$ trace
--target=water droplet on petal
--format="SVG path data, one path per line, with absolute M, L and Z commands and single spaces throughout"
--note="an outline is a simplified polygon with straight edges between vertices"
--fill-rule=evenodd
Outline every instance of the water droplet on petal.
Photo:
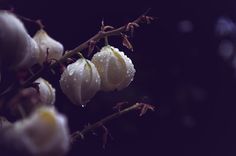
M 73 71 L 70 71 L 69 74 L 70 76 L 73 75 Z

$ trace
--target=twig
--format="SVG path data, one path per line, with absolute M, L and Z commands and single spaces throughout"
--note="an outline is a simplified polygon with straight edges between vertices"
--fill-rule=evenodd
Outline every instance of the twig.
M 72 133 L 71 138 L 71 143 L 73 143 L 78 140 L 81 139 L 83 139 L 86 134 L 100 127 L 104 126 L 104 124 L 109 122 L 110 121 L 123 115 L 135 110 L 143 110 L 141 109 L 149 107 L 150 110 L 154 111 L 154 107 L 148 104 L 142 103 L 137 103 L 127 108 L 110 115 L 93 124 L 86 127 L 83 130 Z
M 61 64 L 65 63 L 67 60 L 67 59 L 76 55 L 81 51 L 90 47 L 90 43 L 96 43 L 103 38 L 111 36 L 116 36 L 121 35 L 122 32 L 127 32 L 128 30 L 126 29 L 128 24 L 115 29 L 108 31 L 100 31 L 88 40 L 78 46 L 72 50 L 68 51 L 64 54 L 62 58 L 61 58 L 56 62 L 55 62 L 48 66 L 44 66 L 37 72 L 29 78 L 24 82 L 20 84 L 17 83 L 10 91 L 15 90 L 15 91 L 21 88 L 24 88 L 28 86 L 32 83 L 38 78 L 45 72 L 56 67 Z M 135 20 L 129 23 L 141 24 L 139 23 L 146 23 L 148 22 L 147 19 L 153 19 L 152 17 L 146 16 L 149 10 L 140 16 Z M 4 96 L 6 94 L 4 93 L 5 94 L 0 94 L 0 98 Z
M 15 13 L 14 13 L 17 17 L 25 21 L 27 21 L 35 24 L 39 26 L 40 29 L 43 29 L 44 27 L 44 25 L 43 25 L 41 20 L 37 19 L 39 20 L 33 20 L 29 18 L 19 15 Z
M 110 36 L 116 36 L 121 34 L 121 33 L 126 31 L 126 25 L 123 26 L 113 30 L 107 31 L 100 31 L 95 35 L 88 40 L 78 46 L 72 50 L 68 51 L 63 57 L 56 62 L 51 65 L 50 64 L 50 68 L 52 68 L 56 67 L 59 63 L 63 63 L 66 62 L 67 58 L 69 58 L 75 55 L 79 52 L 83 50 L 88 48 L 91 42 L 97 42 L 103 38 Z M 146 15 L 147 12 L 144 12 L 146 13 L 140 16 L 135 20 L 131 23 L 137 23 L 137 24 L 141 23 L 145 23 L 146 22 L 145 20 L 147 16 Z M 32 83 L 35 79 L 36 80 L 33 76 L 32 78 L 26 81 L 26 83 L 28 82 Z M 42 71 L 43 73 L 43 70 Z

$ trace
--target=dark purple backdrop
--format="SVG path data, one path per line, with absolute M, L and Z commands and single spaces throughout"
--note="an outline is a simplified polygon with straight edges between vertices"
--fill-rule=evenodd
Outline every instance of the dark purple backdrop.
M 85 140 L 77 143 L 73 146 L 70 155 L 90 156 L 94 155 L 111 156 L 141 155 L 154 156 L 171 156 L 175 155 L 182 156 L 234 156 L 236 152 L 236 88 L 235 69 L 226 61 L 221 58 L 218 53 L 219 42 L 214 33 L 214 28 L 217 18 L 223 15 L 236 20 L 236 4 L 233 0 L 217 1 L 210 0 L 206 1 L 182 0 L 131 1 L 99 1 L 93 2 L 73 0 L 14 0 L 3 3 L 2 8 L 13 6 L 18 14 L 34 19 L 42 19 L 48 33 L 53 37 L 63 43 L 66 49 L 71 49 L 89 38 L 99 30 L 101 19 L 104 18 L 106 23 L 114 26 L 118 26 L 126 23 L 151 7 L 151 15 L 159 18 L 150 25 L 145 25 L 136 31 L 132 41 L 135 51 L 131 52 L 122 46 L 119 39 L 111 38 L 111 43 L 125 52 L 133 61 L 137 71 L 134 81 L 128 88 L 120 92 L 107 93 L 101 92 L 96 95 L 87 108 L 83 109 L 70 104 L 61 92 L 57 90 L 57 106 L 61 112 L 68 114 L 69 122 L 72 131 L 80 129 L 88 122 L 92 123 L 112 112 L 111 107 L 117 102 L 127 100 L 131 102 L 140 101 L 147 102 L 156 106 L 156 112 L 148 114 L 141 118 L 137 117 L 137 113 L 131 113 L 112 122 L 107 125 L 114 139 L 109 139 L 106 149 L 102 149 L 101 137 L 102 130 L 97 131 L 98 136 L 88 135 Z M 28 31 L 33 35 L 37 27 L 25 21 Z M 51 83 L 58 87 L 58 77 L 49 76 Z M 182 26 L 184 21 L 191 22 L 185 30 Z

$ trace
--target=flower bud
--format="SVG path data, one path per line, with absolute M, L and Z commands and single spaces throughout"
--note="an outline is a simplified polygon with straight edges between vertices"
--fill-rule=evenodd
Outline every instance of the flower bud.
M 79 104 L 83 106 L 93 97 L 100 88 L 100 77 L 96 68 L 94 64 L 90 61 L 83 58 L 82 58 L 71 64 L 67 66 L 61 77 L 60 82 L 61 88 L 65 95 L 75 104 Z
M 34 82 L 39 83 L 39 91 L 41 103 L 45 105 L 52 105 L 50 106 L 54 105 L 56 97 L 55 92 L 55 90 L 49 82 L 42 78 L 40 78 L 38 79 Z
M 59 42 L 50 37 L 42 28 L 41 30 L 37 31 L 34 37 L 33 37 L 34 39 L 37 43 L 39 47 L 40 51 L 39 58 L 38 57 L 38 62 L 41 64 L 46 60 L 47 54 L 48 56 L 48 59 L 55 59 L 57 60 L 61 58 L 63 54 L 64 49 L 63 45 Z M 46 53 L 48 52 L 48 54 Z
M 6 68 L 13 68 L 16 66 L 28 55 L 29 51 L 26 50 L 29 44 L 28 39 L 28 34 L 22 22 L 13 14 L 9 12 L 5 11 L 0 11 L 0 24 L 1 22 L 0 31 L 0 54 L 1 62 L 4 66 Z
M 92 61 L 95 65 L 96 66 L 101 78 L 101 90 L 105 91 L 120 90 L 126 87 L 130 84 L 133 79 L 135 72 L 134 66 L 131 60 L 122 52 L 118 49 L 109 45 L 103 47 L 100 52 L 97 53 L 93 56 Z
M 23 109 L 23 115 L 28 116 L 37 109 L 43 106 L 54 106 L 55 100 L 56 99 L 55 90 L 49 82 L 42 78 L 38 78 L 34 83 L 38 83 L 38 86 L 26 88 L 21 90 L 6 103 L 6 109 L 12 117 L 19 118 L 23 117 L 22 116 L 22 112 L 21 112 Z
M 22 155 L 26 155 L 55 156 L 62 156 L 68 151 L 70 142 L 67 121 L 65 117 L 57 112 L 55 109 L 48 107 L 44 107 L 35 111 L 32 115 L 25 119 L 15 123 L 5 131 L 1 132 L 1 141 L 2 145 L 0 146 L 5 146 L 6 148 L 10 148 L 10 152 L 15 151 L 20 151 L 26 153 Z

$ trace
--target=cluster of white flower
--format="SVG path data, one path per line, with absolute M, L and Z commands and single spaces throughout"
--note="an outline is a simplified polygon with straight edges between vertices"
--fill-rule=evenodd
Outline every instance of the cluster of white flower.
M 55 99 L 55 90 L 50 83 L 40 77 L 34 83 L 39 83 L 38 88 L 40 95 L 40 99 L 37 108 L 31 109 L 31 113 L 26 119 L 20 120 L 12 124 L 1 124 L 0 130 L 8 129 L 3 133 L 1 133 L 1 143 L 8 144 L 17 150 L 25 152 L 24 154 L 45 156 L 52 155 L 58 156 L 63 155 L 68 151 L 70 142 L 69 139 L 69 132 L 66 117 L 57 112 L 54 107 Z M 7 11 L 0 11 L 0 61 L 1 65 L 0 69 L 6 69 L 14 72 L 20 69 L 25 69 L 29 68 L 35 64 L 42 64 L 47 59 L 58 59 L 62 56 L 64 49 L 62 44 L 49 37 L 45 31 L 41 29 L 37 32 L 33 38 L 28 34 L 23 24 L 14 14 Z
M 62 75 L 60 82 L 62 90 L 74 104 L 84 105 L 94 96 L 96 92 L 100 90 L 107 91 L 120 90 L 126 87 L 130 84 L 133 79 L 135 72 L 134 66 L 131 61 L 124 53 L 113 47 L 109 45 L 102 47 L 101 51 L 96 53 L 93 57 L 91 61 L 84 58 L 79 59 L 74 63 L 69 65 Z
M 120 90 L 128 86 L 133 79 L 135 72 L 134 66 L 131 60 L 122 52 L 110 45 L 106 45 L 98 52 L 94 55 L 91 61 L 85 58 L 80 58 L 75 62 L 67 66 L 61 76 L 60 85 L 63 92 L 74 104 L 85 106 L 94 96 L 99 90 L 104 91 L 109 91 Z M 40 103 L 42 103 L 41 107 L 34 110 L 28 118 L 17 122 L 11 125 L 11 129 L 6 134 L 7 142 L 14 142 L 14 144 L 22 144 L 27 151 L 28 152 L 33 155 L 62 155 L 68 150 L 69 144 L 69 139 L 68 128 L 66 118 L 55 110 L 54 105 L 56 97 L 55 96 L 55 90 L 50 83 L 40 77 L 34 82 L 39 83 Z M 36 64 L 42 65 L 46 59 L 60 59 L 63 55 L 64 48 L 62 44 L 49 36 L 44 29 L 40 29 L 32 38 L 27 32 L 22 22 L 12 13 L 5 11 L 0 11 L 0 65 L 1 63 L 0 70 L 4 68 L 13 71 L 17 71 L 22 68 L 27 69 Z
M 37 63 L 42 64 L 46 58 L 47 52 L 50 59 L 57 59 L 61 57 L 64 49 L 62 44 L 56 41 L 47 35 L 47 33 L 43 30 L 38 31 L 33 38 L 28 34 L 22 22 L 13 14 L 6 11 L 0 11 L 0 21 L 1 25 L 0 34 L 0 42 L 1 42 L 0 46 L 1 52 L 0 54 L 1 58 L 1 62 L 2 68 L 5 67 L 15 70 L 17 70 L 20 68 L 28 68 Z

